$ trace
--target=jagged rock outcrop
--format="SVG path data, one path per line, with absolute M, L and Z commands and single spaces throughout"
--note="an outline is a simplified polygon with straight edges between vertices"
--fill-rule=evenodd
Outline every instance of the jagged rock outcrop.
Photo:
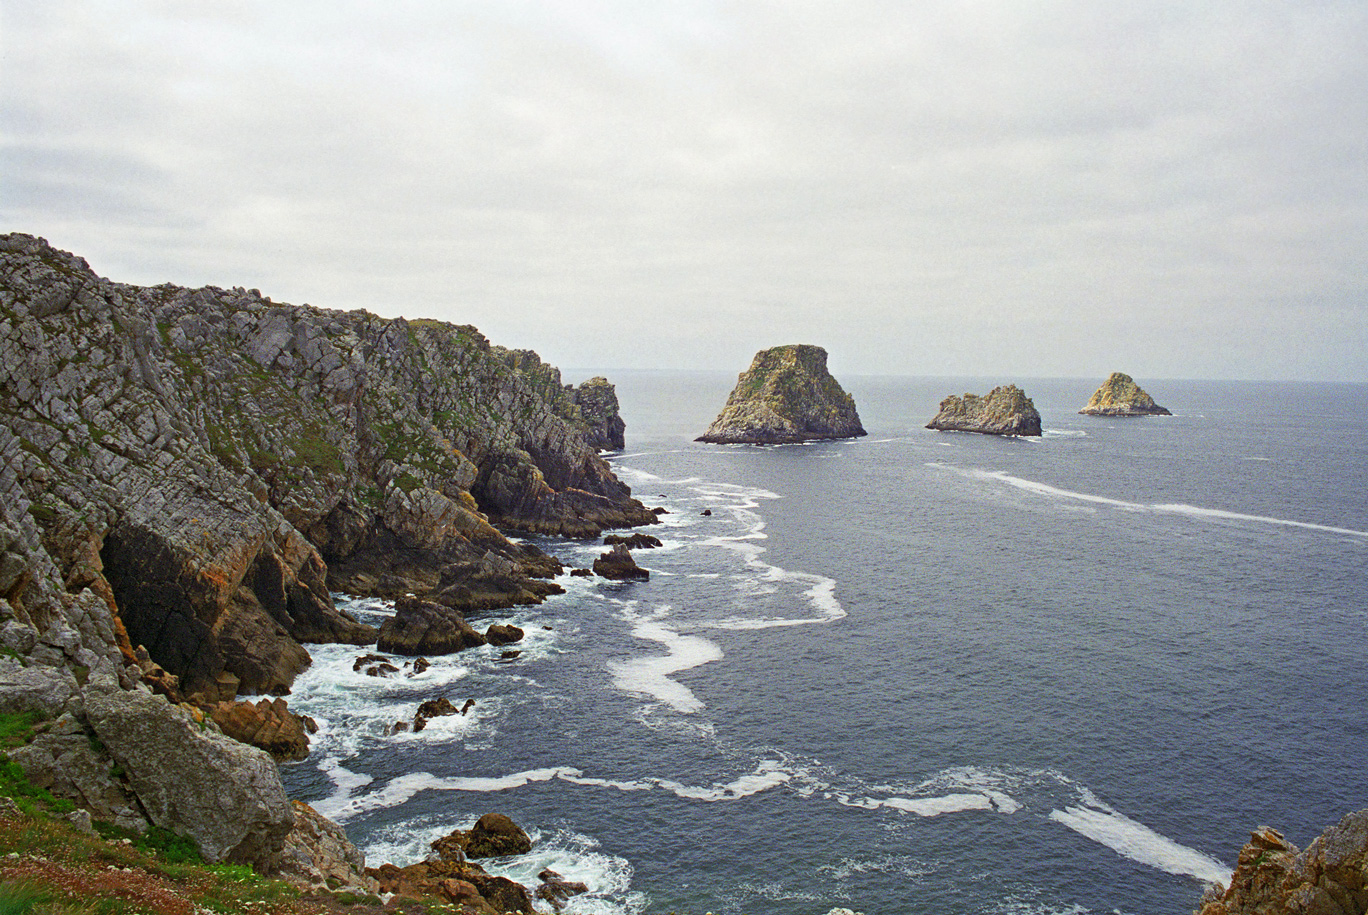
M 294 826 L 286 837 L 280 863 L 280 877 L 307 888 L 360 893 L 375 893 L 379 883 L 365 875 L 365 856 L 347 837 L 341 827 L 319 814 L 309 805 L 299 801 L 291 801 L 294 814 Z
M 447 860 L 460 860 L 463 856 L 469 858 L 482 858 L 521 854 L 531 851 L 531 840 L 527 833 L 505 814 L 488 813 L 481 816 L 470 830 L 456 830 L 433 842 L 431 846 L 440 857 Z
M 620 406 L 616 394 L 615 386 L 602 376 L 594 376 L 573 389 L 572 400 L 579 409 L 584 423 L 588 427 L 585 435 L 586 441 L 599 450 L 622 450 L 625 446 L 625 423 L 620 414 Z
M 543 362 L 534 351 L 510 349 L 495 346 L 491 351 L 514 371 L 518 372 L 533 390 L 549 405 L 553 412 L 580 430 L 586 442 L 596 450 L 621 450 L 625 445 L 625 422 L 621 416 L 615 388 L 606 378 L 599 376 L 589 379 L 577 387 L 563 383 L 559 369 Z
M 1001 435 L 1038 436 L 1042 435 L 1040 416 L 1030 398 L 1017 385 L 997 386 L 984 397 L 968 393 L 961 397 L 952 395 L 944 399 L 939 406 L 939 412 L 927 425 L 928 430 L 959 431 Z
M 312 718 L 291 713 L 284 699 L 278 697 L 273 700 L 262 699 L 254 704 L 250 702 L 221 702 L 211 710 L 212 719 L 222 732 L 230 737 L 265 751 L 278 760 L 301 760 L 307 757 L 309 750 L 309 735 L 317 731 L 317 725 Z
M 827 370 L 827 352 L 821 347 L 809 345 L 786 345 L 758 352 L 749 369 L 741 374 L 722 411 L 698 441 L 713 443 L 779 444 L 828 439 L 839 439 L 865 435 L 853 400 Z
M 626 546 L 622 544 L 614 544 L 612 548 L 595 559 L 593 563 L 593 573 L 611 580 L 649 580 L 649 571 L 639 567 Z
M 1157 404 L 1150 395 L 1137 385 L 1131 376 L 1115 371 L 1092 396 L 1086 406 L 1078 412 L 1085 415 L 1121 416 L 1172 415 L 1169 410 Z
M 483 815 L 470 831 L 457 830 L 431 843 L 434 854 L 426 861 L 401 868 L 390 863 L 366 870 L 366 874 L 378 881 L 380 892 L 411 897 L 429 896 L 465 907 L 483 915 L 501 915 L 512 912 L 533 913 L 532 898 L 525 887 L 507 878 L 493 876 L 468 858 L 523 854 L 531 849 L 531 842 L 526 833 L 505 815 L 492 813 Z
M 1275 830 L 1261 826 L 1241 852 L 1228 888 L 1213 887 L 1204 895 L 1198 915 L 1365 915 L 1368 911 L 1368 809 L 1347 814 L 1338 824 L 1329 828 L 1304 851 L 1300 851 Z
M 277 304 L 253 290 L 130 286 L 98 278 L 84 261 L 29 235 L 0 235 L 0 500 L 33 523 L 62 584 L 92 626 L 110 630 L 93 644 L 115 647 L 129 663 L 138 644 L 191 695 L 216 702 L 220 674 L 232 673 L 243 693 L 283 693 L 308 660 L 302 641 L 370 642 L 376 632 L 334 608 L 329 590 L 394 597 L 411 592 L 470 609 L 534 602 L 555 591 L 560 565 L 534 548 L 510 543 L 496 526 L 581 538 L 656 520 L 611 473 L 576 423 L 566 419 L 473 328 Z M 0 560 L 0 586 L 22 587 L 12 565 Z
M 629 535 L 609 535 L 604 537 L 603 541 L 604 545 L 612 545 L 621 544 L 628 549 L 649 549 L 663 546 L 662 540 L 652 535 L 639 532 Z
M 486 644 L 486 637 L 473 628 L 458 610 L 407 595 L 396 603 L 394 615 L 385 620 L 380 630 L 377 645 L 379 651 L 412 656 L 449 654 Z

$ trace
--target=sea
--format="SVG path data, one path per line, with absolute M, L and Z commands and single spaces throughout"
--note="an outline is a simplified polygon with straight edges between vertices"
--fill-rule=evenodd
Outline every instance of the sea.
M 296 682 L 289 704 L 319 721 L 309 758 L 283 769 L 289 792 L 341 823 L 372 864 L 422 861 L 432 841 L 490 811 L 508 814 L 535 839 L 530 854 L 484 862 L 488 869 L 535 887 L 543 867 L 589 887 L 564 909 L 572 915 L 912 913 L 1018 915 L 1191 913 L 1207 884 L 1225 882 L 1252 829 L 1268 823 L 1301 847 L 1368 797 L 1368 385 L 1142 380 L 1172 417 L 1096 418 L 1077 414 L 1102 379 L 1017 379 L 1041 412 L 1045 434 L 1029 440 L 925 430 L 945 395 L 986 391 L 1003 379 L 842 376 L 868 433 L 866 438 L 788 446 L 716 446 L 693 442 L 722 407 L 736 376 L 716 373 L 614 372 L 628 446 L 607 459 L 643 502 L 669 511 L 650 531 L 664 546 L 634 552 L 649 581 L 562 577 L 567 594 L 475 621 L 516 623 L 527 635 L 516 646 L 475 648 L 379 679 L 354 669 L 356 646 L 308 646 L 314 663 Z M 466 714 L 433 719 L 421 733 L 389 733 L 427 698 L 475 703 Z M 572 567 L 588 567 L 604 548 L 599 542 L 528 538 Z M 360 619 L 379 624 L 390 605 L 338 596 Z

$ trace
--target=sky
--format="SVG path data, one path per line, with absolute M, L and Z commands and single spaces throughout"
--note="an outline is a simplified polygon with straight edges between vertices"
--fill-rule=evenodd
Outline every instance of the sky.
M 790 342 L 822 345 L 840 374 L 1104 377 L 1368 381 L 1368 1 L 1354 0 L 918 2 L 914 0 L 390 0 L 0 0 L 0 230 L 41 235 L 119 282 L 253 287 L 279 301 L 473 324 L 499 345 L 533 349 L 560 367 L 744 370 L 757 349 Z

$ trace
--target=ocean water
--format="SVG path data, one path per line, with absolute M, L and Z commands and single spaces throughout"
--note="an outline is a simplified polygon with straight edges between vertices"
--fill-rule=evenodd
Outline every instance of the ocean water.
M 735 383 L 729 374 L 613 373 L 628 425 L 628 449 L 611 460 L 642 501 L 670 510 L 655 530 L 666 546 L 634 554 L 652 578 L 639 584 L 564 577 L 567 595 L 496 616 L 528 631 L 515 659 L 491 647 L 437 659 L 423 675 L 376 679 L 352 670 L 354 646 L 310 646 L 315 665 L 298 680 L 290 704 L 323 724 L 308 760 L 284 769 L 290 792 L 342 822 L 372 863 L 420 861 L 432 840 L 493 810 L 509 814 L 537 840 L 531 855 L 489 862 L 490 869 L 530 884 L 546 865 L 591 887 L 567 912 L 822 915 L 839 906 L 867 913 L 1182 913 L 1192 911 L 1206 881 L 1224 881 L 1252 827 L 1270 823 L 1302 845 L 1347 811 L 1368 806 L 1368 427 L 1368 386 L 1177 382 L 1145 383 L 1175 417 L 1108 420 L 1076 415 L 1100 380 L 1027 380 L 1047 431 L 1036 441 L 924 430 L 945 394 L 987 391 L 993 380 L 843 377 L 870 434 L 858 440 L 769 448 L 694 444 Z M 434 719 L 423 733 L 387 735 L 423 698 L 475 699 L 469 715 Z M 601 545 L 537 540 L 572 566 L 589 566 Z M 352 601 L 359 615 L 377 622 L 389 609 L 378 602 Z

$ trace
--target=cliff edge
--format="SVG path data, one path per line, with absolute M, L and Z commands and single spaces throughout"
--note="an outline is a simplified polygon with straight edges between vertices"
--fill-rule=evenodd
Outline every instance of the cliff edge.
M 1041 419 L 1031 399 L 1017 385 L 997 386 L 984 397 L 968 393 L 961 397 L 952 395 L 940 402 L 938 414 L 927 424 L 926 428 L 945 431 L 960 431 L 1001 435 L 1041 436 Z
M 1086 415 L 1121 416 L 1172 415 L 1169 410 L 1157 404 L 1152 397 L 1135 383 L 1131 376 L 1115 371 L 1092 396 L 1086 406 L 1078 412 Z
M 763 350 L 756 355 L 749 369 L 741 374 L 724 408 L 708 429 L 697 441 L 715 443 L 774 444 L 855 437 L 865 435 L 852 397 L 843 390 L 827 369 L 827 352 L 821 347 L 810 345 L 786 345 Z
M 329 591 L 394 597 L 411 592 L 462 610 L 482 610 L 536 602 L 561 589 L 551 581 L 561 565 L 535 548 L 508 540 L 499 528 L 575 537 L 597 537 L 603 529 L 656 522 L 585 440 L 585 424 L 567 419 L 472 327 L 275 303 L 255 290 L 122 285 L 96 276 L 85 261 L 31 236 L 11 233 L 0 238 L 0 498 L 35 524 L 67 590 L 96 594 L 117 624 L 110 637 L 128 663 L 139 644 L 191 694 L 212 702 L 227 672 L 242 692 L 282 693 L 310 660 L 299 642 L 371 642 L 376 633 L 335 608 Z

